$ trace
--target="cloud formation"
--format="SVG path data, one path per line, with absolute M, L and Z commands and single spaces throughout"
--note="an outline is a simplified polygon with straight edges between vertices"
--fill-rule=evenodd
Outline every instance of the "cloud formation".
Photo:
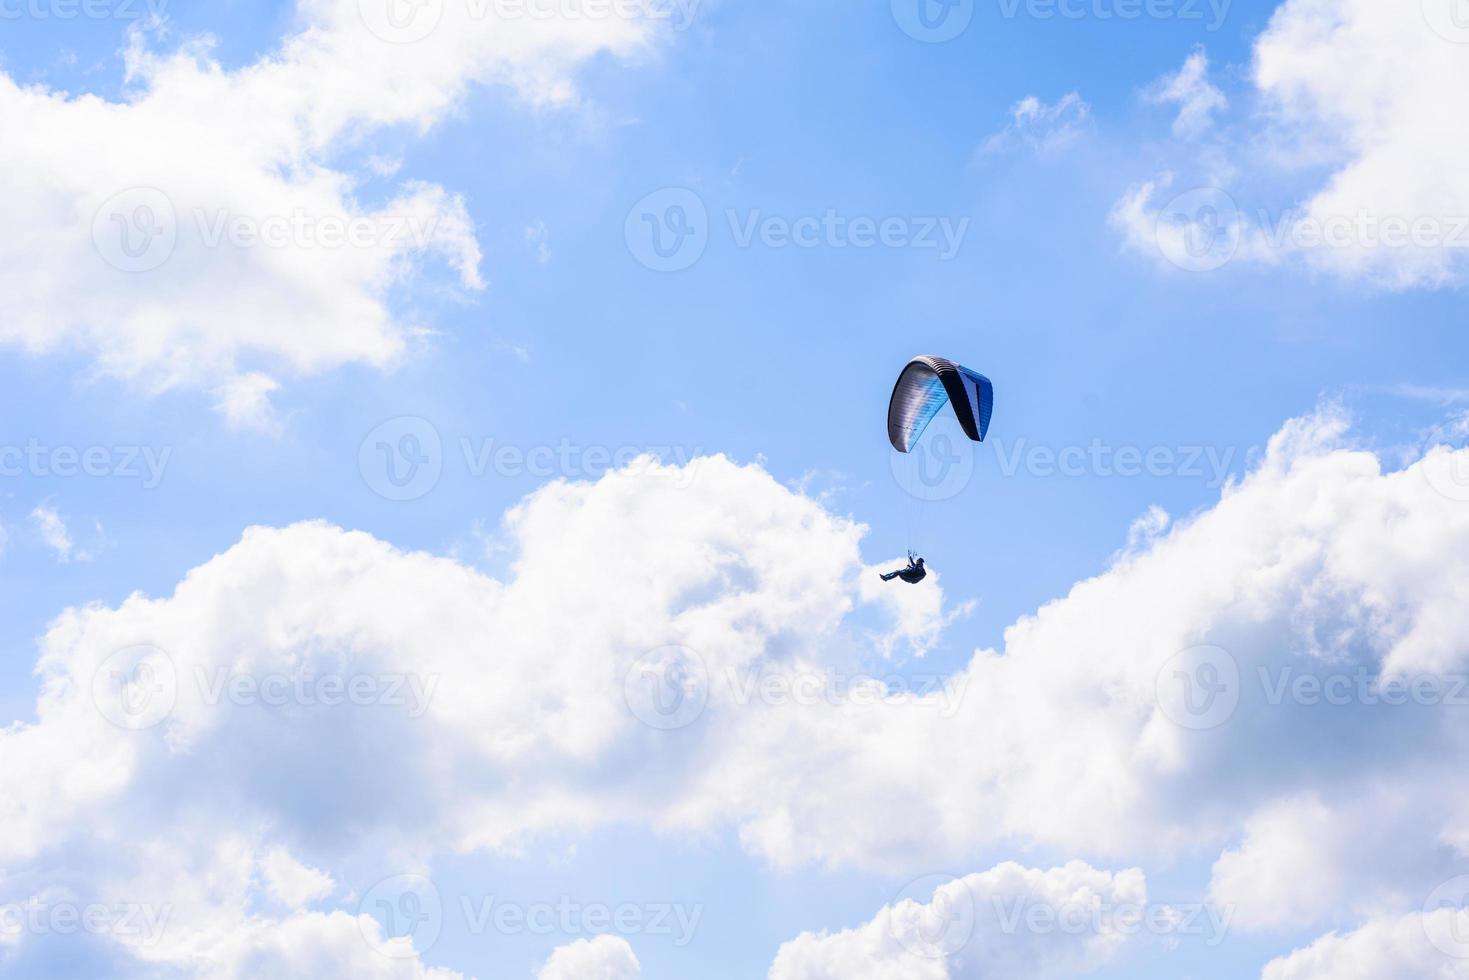
M 1044 871 L 1007 863 L 986 872 L 936 884 L 927 895 L 909 897 L 883 909 L 865 925 L 833 934 L 805 933 L 782 946 L 769 973 L 769 980 L 997 980 L 1010 977 L 1039 978 L 1078 974 L 1104 963 L 1128 942 L 1130 932 L 1119 927 L 1119 916 L 1143 909 L 1147 901 L 1146 878 L 1136 869 L 1114 875 L 1077 863 Z
M 431 128 L 475 85 L 505 86 L 530 107 L 564 106 L 576 100 L 575 67 L 601 52 L 631 58 L 651 44 L 658 22 L 644 18 L 511 16 L 499 3 L 413 5 L 408 21 L 386 17 L 395 0 L 300 0 L 299 29 L 270 54 L 237 70 L 222 67 L 205 37 L 160 50 L 153 30 L 135 29 L 125 52 L 127 94 L 119 101 L 25 85 L 0 71 L 0 178 L 6 186 L 0 222 L 25 232 L 0 239 L 0 340 L 34 352 L 83 351 L 99 371 L 153 392 L 182 387 L 208 389 L 233 425 L 270 425 L 269 394 L 286 378 L 313 375 L 348 363 L 384 367 L 401 357 L 416 324 L 396 312 L 394 298 L 420 278 L 428 261 L 443 264 L 467 292 L 483 286 L 480 250 L 465 200 L 443 187 L 410 179 L 385 178 L 372 164 L 375 135 Z
M 1199 136 L 1212 126 L 1214 113 L 1227 107 L 1228 102 L 1222 91 L 1212 84 L 1208 79 L 1209 64 L 1206 52 L 1201 48 L 1194 51 L 1177 72 L 1164 76 L 1148 88 L 1144 94 L 1147 101 L 1162 105 L 1177 105 L 1178 113 L 1172 125 L 1175 136 L 1190 138 Z
M 1328 934 L 1306 948 L 1271 962 L 1264 969 L 1260 980 L 1391 980 L 1410 976 L 1427 980 L 1462 980 L 1469 977 L 1469 960 L 1437 948 L 1427 940 L 1430 936 L 1447 935 L 1456 930 L 1461 937 L 1469 925 L 1469 914 L 1464 911 L 1442 910 L 1426 914 L 1413 914 L 1373 921 L 1345 935 Z
M 587 940 L 580 940 L 558 948 L 538 972 L 536 980 L 636 980 L 641 974 L 639 963 L 626 941 L 614 936 L 605 935 Z
M 1140 863 L 1215 854 L 1214 901 L 1236 907 L 1239 929 L 1269 929 L 1416 911 L 1449 864 L 1469 856 L 1469 808 L 1454 769 L 1466 733 L 1452 683 L 1469 668 L 1460 639 L 1469 625 L 1469 507 L 1451 480 L 1469 453 L 1435 446 L 1398 471 L 1351 443 L 1345 417 L 1330 409 L 1285 425 L 1254 470 L 1196 517 L 1151 525 L 1110 567 L 1006 630 L 1004 650 L 978 650 L 963 669 L 920 687 L 924 624 L 947 608 L 938 592 L 913 609 L 873 601 L 858 525 L 750 467 L 713 456 L 680 468 L 642 460 L 593 482 L 552 482 L 505 515 L 516 559 L 505 578 L 320 523 L 248 530 L 239 543 L 186 575 L 172 595 L 66 610 L 43 639 L 36 718 L 0 732 L 0 856 L 11 869 L 55 864 L 90 870 L 74 887 L 83 901 L 144 897 L 173 911 L 162 937 L 149 944 L 113 937 L 130 956 L 155 964 L 239 964 L 277 955 L 270 922 L 309 932 L 378 928 L 357 902 L 392 875 L 431 873 L 435 855 L 478 849 L 521 852 L 543 836 L 617 822 L 669 833 L 734 830 L 748 852 L 775 866 L 857 867 L 908 875 L 965 861 L 979 849 L 1016 844 Z M 870 925 L 840 939 L 804 936 L 779 961 L 789 971 L 876 943 Z M 1120 874 L 1088 887 L 1131 895 L 1142 883 Z M 377 937 L 417 955 L 432 949 L 422 937 Z M 1049 888 L 1022 868 L 986 873 Z M 1062 884 L 1104 873 L 1068 865 Z M 394 772 L 394 793 L 380 793 L 381 772 Z
M 1200 146 L 1194 145 L 1227 103 L 1223 93 L 1207 80 L 1207 55 L 1196 50 L 1180 71 L 1147 90 L 1145 98 L 1181 106 L 1173 131 L 1186 142 L 1165 165 L 1165 173 L 1139 183 L 1119 204 L 1112 217 L 1130 245 L 1167 263 L 1210 272 L 1232 260 L 1258 264 L 1294 263 L 1341 278 L 1390 289 L 1431 288 L 1463 284 L 1469 273 L 1469 190 L 1456 165 L 1469 151 L 1469 122 L 1458 108 L 1459 95 L 1469 84 L 1469 61 L 1463 57 L 1469 33 L 1454 17 L 1452 0 L 1427 0 L 1409 7 L 1366 0 L 1285 0 L 1255 42 L 1247 95 L 1252 111 L 1237 127 Z M 1183 231 L 1197 246 L 1188 252 L 1171 239 Z M 1169 196 L 1153 194 L 1172 185 Z
M 1091 108 L 1075 91 L 1063 96 L 1053 104 L 1045 103 L 1035 96 L 1027 96 L 1010 109 L 1011 120 L 1005 127 L 988 138 L 981 149 L 982 153 L 997 153 L 1023 146 L 1041 155 L 1049 155 L 1060 151 L 1083 135 L 1089 123 Z

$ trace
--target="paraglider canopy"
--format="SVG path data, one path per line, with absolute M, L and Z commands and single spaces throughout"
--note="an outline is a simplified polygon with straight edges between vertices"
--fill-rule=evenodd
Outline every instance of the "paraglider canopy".
M 891 398 L 888 419 L 888 436 L 893 447 L 904 454 L 910 452 L 936 414 L 947 404 L 951 404 L 963 430 L 972 441 L 982 442 L 988 430 L 993 407 L 993 386 L 986 377 L 942 357 L 923 355 L 911 360 L 899 376 Z

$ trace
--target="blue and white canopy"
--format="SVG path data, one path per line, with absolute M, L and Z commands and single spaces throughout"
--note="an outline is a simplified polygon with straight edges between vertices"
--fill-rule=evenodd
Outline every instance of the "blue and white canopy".
M 993 386 L 986 377 L 942 357 L 923 355 L 911 360 L 899 377 L 891 398 L 888 419 L 888 433 L 891 444 L 900 452 L 909 453 L 936 414 L 947 404 L 951 404 L 964 431 L 973 441 L 982 442 L 988 430 L 993 407 Z

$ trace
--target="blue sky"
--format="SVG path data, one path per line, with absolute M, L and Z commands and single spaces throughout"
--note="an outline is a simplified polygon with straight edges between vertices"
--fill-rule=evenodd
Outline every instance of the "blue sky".
M 536 558 L 623 589 L 625 568 L 678 571 L 680 539 L 629 518 L 613 565 L 596 548 L 502 524 L 503 514 L 557 479 L 597 483 L 611 458 L 648 451 L 679 467 L 718 454 L 769 473 L 772 496 L 808 498 L 822 512 L 866 527 L 841 574 L 921 548 L 940 577 L 943 625 L 889 647 L 867 643 L 899 608 L 844 588 L 853 609 L 821 656 L 897 675 L 961 674 L 976 649 L 1007 650 L 1006 628 L 1113 567 L 1120 550 L 1161 548 L 1162 527 L 1129 542 L 1129 527 L 1156 506 L 1177 520 L 1214 514 L 1225 484 L 1246 480 L 1288 419 L 1341 412 L 1353 421 L 1321 454 L 1376 451 L 1389 471 L 1410 465 L 1463 400 L 1460 256 L 1349 261 L 1321 251 L 1262 248 L 1250 226 L 1220 267 L 1191 272 L 1138 245 L 1122 207 L 1143 186 L 1223 189 L 1242 215 L 1337 206 L 1333 192 L 1399 215 L 1356 170 L 1379 120 L 1327 105 L 1335 78 L 1277 83 L 1261 40 L 1304 45 L 1289 16 L 1332 18 L 1307 3 L 1160 4 L 1132 17 L 1105 0 L 1070 5 L 959 3 L 969 26 L 942 44 L 909 36 L 887 3 L 740 4 L 708 0 L 685 28 L 572 54 L 521 77 L 473 62 L 438 102 L 379 111 L 424 62 L 342 68 L 321 90 L 366 89 L 360 105 L 259 170 L 292 186 L 324 171 L 350 175 L 352 210 L 392 209 L 405 187 L 440 187 L 473 230 L 361 280 L 398 343 L 385 355 L 357 336 L 313 362 L 324 327 L 363 307 L 315 275 L 276 272 L 247 248 L 206 254 L 197 282 L 240 291 L 183 299 L 188 281 L 94 271 L 57 274 L 64 292 L 131 309 L 190 304 L 159 352 L 141 321 L 47 307 L 44 327 L 5 331 L 6 445 L 109 449 L 123 473 L 66 477 L 29 467 L 3 477 L 0 702 L 15 723 L 36 726 L 40 640 L 66 610 L 117 610 L 134 593 L 165 600 L 192 570 L 236 546 L 246 528 L 321 520 L 509 582 L 536 541 L 554 550 Z M 386 868 L 374 841 L 401 844 L 400 872 L 428 871 L 449 908 L 424 964 L 479 977 L 532 977 L 554 951 L 599 930 L 477 936 L 456 906 L 459 898 L 699 907 L 702 922 L 686 946 L 665 935 L 625 935 L 645 977 L 760 977 L 796 935 L 861 927 L 923 874 L 973 875 L 1002 864 L 1146 870 L 1151 903 L 1207 900 L 1214 863 L 1259 812 L 1201 809 L 1197 838 L 1166 828 L 1183 843 L 1154 850 L 1116 834 L 1018 833 L 1014 816 L 932 853 L 865 863 L 836 848 L 807 860 L 772 860 L 735 818 L 558 820 L 507 849 L 465 847 L 447 832 L 410 846 L 370 818 L 394 792 L 368 759 L 351 760 L 352 795 L 327 802 L 307 767 L 277 774 L 292 803 L 273 810 L 259 774 L 230 787 L 258 848 L 284 847 L 335 884 L 294 911 L 350 909 Z M 220 73 L 242 72 L 338 4 L 191 3 L 150 24 L 128 16 L 61 18 L 57 0 L 0 7 L 0 68 L 17 84 L 134 105 L 173 83 L 151 68 L 124 84 L 124 45 L 166 54 L 207 33 Z M 994 379 L 998 399 L 990 441 L 973 452 L 974 474 L 945 499 L 917 504 L 895 477 L 883 426 L 889 390 L 906 359 L 927 351 L 957 359 Z M 1023 950 L 1012 975 L 1246 977 L 1333 929 L 1366 929 L 1379 913 L 1344 898 L 1264 928 L 1235 928 L 1217 949 L 1195 936 L 1148 937 L 1060 965 Z M 209 169 L 271 126 L 247 113 L 191 145 L 172 132 L 149 144 L 153 114 L 94 130 L 59 117 L 1 133 L 104 159 L 131 133 L 169 158 L 155 181 L 141 152 L 111 186 L 99 167 L 57 168 L 99 200 L 148 179 L 175 200 L 257 174 L 247 148 L 238 172 Z M 97 962 L 50 936 L 29 936 L 0 966 L 15 975 L 249 976 L 254 966 L 136 960 L 95 937 Z M 946 248 L 740 242 L 749 223 L 827 216 L 959 236 Z M 696 201 L 706 247 L 686 269 L 648 269 L 637 204 Z M 425 459 L 440 474 L 410 500 L 387 500 L 374 458 L 380 432 L 438 437 Z M 152 826 L 189 782 L 160 763 L 115 804 L 119 835 Z M 8 855 L 5 865 L 44 880 L 62 866 L 102 879 L 123 872 L 64 841 Z M 1156 94 L 1200 50 L 1208 67 L 1185 97 L 1218 96 L 1199 130 L 1180 132 L 1180 105 Z M 1462 194 L 1420 170 L 1382 180 L 1450 223 Z M 20 297 L 33 247 L 35 210 L 10 213 L 7 288 Z M 1090 460 L 1059 473 L 1047 452 L 1156 452 L 1159 463 L 1133 475 Z M 0 154 L 0 168 L 38 200 L 51 187 L 31 151 Z M 277 742 L 252 724 L 213 750 L 247 755 L 294 744 L 289 711 Z M 808 522 L 783 532 L 797 576 L 829 574 L 835 560 L 801 553 Z M 623 750 L 574 763 L 595 788 L 630 774 Z M 1459 57 L 1433 69 L 1455 78 L 1464 54 L 1403 11 L 1403 36 Z M 245 582 L 236 619 L 268 633 L 273 609 Z M 258 375 L 272 379 L 267 399 L 232 413 L 225 392 Z M 547 468 L 475 463 L 496 448 L 555 454 Z M 1373 14 L 1351 3 L 1331 29 L 1371 35 Z M 1168 552 L 1188 570 L 1211 566 L 1212 553 L 1183 541 Z M 953 977 L 990 976 L 974 951 L 943 961 Z M 252 323 L 239 299 L 273 289 L 280 302 Z M 908 780 L 892 775 L 891 820 L 915 805 Z M 1411 166 L 1413 128 L 1381 135 Z M 581 610 L 570 604 L 541 627 L 574 631 Z M 504 797 L 515 801 L 517 776 L 478 773 Z M 808 642 L 794 625 L 774 630 L 769 649 Z M 247 888 L 236 915 L 276 916 Z M 956 732 L 958 755 L 999 751 Z M 471 241 L 483 289 L 459 267 Z M 69 547 L 46 534 L 46 514 L 65 525 Z M 696 758 L 679 778 L 718 778 Z M 621 807 L 589 790 L 578 807 Z M 194 259 L 186 243 L 159 276 Z M 32 312 L 19 299 L 5 310 L 15 324 Z M 689 587 L 737 589 L 738 576 Z M 783 978 L 829 975 L 789 964 Z

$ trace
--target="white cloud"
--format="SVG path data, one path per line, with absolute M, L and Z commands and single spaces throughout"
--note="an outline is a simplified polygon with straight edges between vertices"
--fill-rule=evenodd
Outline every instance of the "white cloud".
M 269 892 L 277 901 L 290 908 L 295 909 L 325 897 L 334 890 L 335 884 L 330 875 L 318 869 L 307 866 L 296 860 L 286 849 L 278 847 L 267 852 L 263 860 L 261 869 Z
M 101 522 L 92 521 L 91 544 L 84 547 L 80 546 L 64 515 L 48 501 L 35 506 L 30 515 L 32 526 L 44 545 L 52 551 L 59 563 L 90 562 L 109 544 Z
M 1309 925 L 1342 900 L 1343 893 L 1341 839 L 1347 829 L 1319 799 L 1285 800 L 1250 818 L 1242 846 L 1225 852 L 1214 865 L 1213 900 L 1240 908 L 1239 924 L 1250 929 Z
M 945 605 L 927 598 L 916 611 L 874 602 L 859 545 L 864 529 L 781 485 L 758 467 L 705 458 L 682 468 L 642 461 L 593 483 L 550 483 L 508 513 L 503 534 L 517 557 L 505 579 L 320 523 L 249 530 L 237 545 L 188 574 L 170 596 L 69 610 L 44 637 L 36 719 L 0 731 L 0 857 L 9 869 L 68 855 L 67 866 L 100 868 L 81 847 L 103 828 L 114 846 L 96 886 L 129 895 L 189 895 L 166 939 L 146 951 L 151 963 L 236 962 L 235 929 L 271 887 L 258 870 L 279 847 L 351 896 L 404 869 L 430 871 L 435 854 L 480 848 L 527 849 L 543 835 L 617 821 L 669 832 L 735 830 L 747 850 L 778 866 L 852 866 L 917 872 L 1012 842 L 1138 861 L 1221 852 L 1213 889 L 1248 928 L 1370 911 L 1355 890 L 1399 911 L 1448 853 L 1469 853 L 1469 805 L 1454 767 L 1467 739 L 1458 710 L 1434 703 L 1317 705 L 1268 695 L 1280 674 L 1444 677 L 1469 669 L 1461 638 L 1469 628 L 1469 507 L 1425 460 L 1388 473 L 1373 453 L 1350 448 L 1345 418 L 1331 410 L 1286 425 L 1255 468 L 1207 511 L 1164 528 L 1155 516 L 1114 565 L 1006 630 L 1003 651 L 979 650 L 945 690 L 893 699 L 872 681 L 808 701 L 764 697 L 757 681 L 849 677 L 883 655 L 866 637 L 933 622 Z M 1201 643 L 1238 671 L 1204 725 L 1174 693 L 1180 677 L 1214 685 L 1196 666 Z M 639 715 L 645 685 L 676 677 L 635 667 L 684 665 L 670 710 Z M 366 678 L 373 697 L 340 705 L 302 677 Z M 232 673 L 289 693 L 278 708 L 228 684 Z M 1389 815 L 1393 848 L 1363 846 L 1373 813 Z M 643 653 L 673 644 L 694 653 L 645 663 Z M 1281 877 L 1280 869 L 1328 883 L 1317 894 Z M 1399 795 L 1401 808 L 1345 804 Z M 186 814 L 162 814 L 178 797 L 195 800 Z M 687 704 L 683 727 L 658 731 Z M 381 772 L 394 772 L 394 793 L 381 794 Z M 342 851 L 341 823 L 351 821 L 350 854 Z M 280 895 L 316 893 L 277 884 Z
M 780 947 L 768 980 L 986 980 L 1016 977 L 1039 978 L 1076 974 L 1098 966 L 1117 953 L 1135 932 L 1122 924 L 1129 915 L 1142 913 L 1147 901 L 1146 881 L 1138 869 L 1112 874 L 1076 862 L 1045 871 L 1004 864 L 989 871 L 937 884 L 925 894 L 906 898 L 883 909 L 865 925 L 833 934 L 806 933 Z
M 982 153 L 994 153 L 1025 146 L 1042 155 L 1054 153 L 1071 144 L 1085 132 L 1090 118 L 1090 107 L 1075 91 L 1065 95 L 1054 104 L 1044 103 L 1035 96 L 1027 96 L 1011 108 L 1011 120 L 1003 129 L 988 138 L 981 149 Z
M 1208 80 L 1209 63 L 1206 52 L 1201 48 L 1194 51 L 1177 72 L 1167 75 L 1151 85 L 1143 95 L 1153 104 L 1178 106 L 1178 114 L 1173 124 L 1174 134 L 1184 138 L 1196 138 L 1212 126 L 1214 113 L 1227 107 L 1228 102 L 1222 92 Z
M 66 521 L 55 508 L 48 504 L 39 504 L 31 512 L 31 522 L 49 549 L 56 553 L 56 560 L 65 563 L 72 560 L 76 546 L 72 539 L 72 534 L 66 527 Z M 88 560 L 84 554 L 76 554 L 80 561 Z
M 1288 796 L 1267 804 L 1244 820 L 1242 839 L 1216 860 L 1209 891 L 1216 906 L 1236 908 L 1235 923 L 1246 930 L 1279 931 L 1350 919 L 1365 920 L 1421 907 L 1423 900 L 1467 852 L 1464 847 L 1466 801 L 1459 790 L 1442 785 L 1431 768 L 1423 773 L 1403 772 L 1384 786 L 1343 777 L 1343 786 L 1334 792 L 1324 787 L 1306 796 Z M 1418 768 L 1405 761 L 1404 770 Z
M 763 752 L 788 744 L 822 746 L 819 766 L 789 757 L 790 781 L 741 789 L 736 765 L 722 770 L 728 812 L 752 812 L 746 842 L 776 860 L 877 861 L 964 850 L 1011 835 L 1089 853 L 1155 853 L 1227 838 L 1242 816 L 1283 794 L 1395 773 L 1397 754 L 1372 736 L 1378 730 L 1440 732 L 1452 717 L 1441 709 L 1408 707 L 1394 716 L 1344 709 L 1331 716 L 1348 732 L 1325 750 L 1339 765 L 1326 765 L 1313 744 L 1292 743 L 1289 732 L 1320 728 L 1313 710 L 1287 702 L 1261 707 L 1258 670 L 1320 671 L 1327 662 L 1346 670 L 1445 671 L 1463 666 L 1458 634 L 1468 624 L 1455 582 L 1465 558 L 1451 541 L 1469 541 L 1469 508 L 1437 491 L 1421 467 L 1384 475 L 1375 456 L 1339 447 L 1344 422 L 1331 414 L 1293 424 L 1276 437 L 1263 464 L 1210 511 L 1177 525 L 1149 547 L 1008 629 L 1004 652 L 979 651 L 963 674 L 968 693 L 953 720 L 917 712 L 828 713 L 778 725 L 751 748 Z M 1203 642 L 1225 647 L 1249 686 L 1245 707 L 1214 730 L 1195 733 L 1173 722 L 1158 701 L 1159 678 L 1176 655 Z M 1267 768 L 1239 764 L 1268 747 L 1273 763 Z M 896 792 L 909 802 L 900 816 L 880 804 Z M 955 758 L 954 745 L 983 747 Z M 876 759 L 903 759 L 903 766 L 880 766 Z M 1443 541 L 1424 554 L 1423 540 Z
M 1461 285 L 1469 276 L 1469 183 L 1461 179 L 1459 162 L 1469 155 L 1469 119 L 1460 109 L 1461 93 L 1469 89 L 1469 60 L 1464 57 L 1469 35 L 1451 19 L 1453 0 L 1433 0 L 1405 5 L 1369 0 L 1284 0 L 1255 42 L 1251 76 L 1253 104 L 1249 122 L 1215 142 L 1175 149 L 1160 169 L 1179 173 L 1179 190 L 1211 188 L 1237 201 L 1244 241 L 1235 258 L 1253 263 L 1300 263 L 1306 268 L 1386 289 Z M 1191 141 L 1207 128 L 1213 113 L 1224 105 L 1224 95 L 1206 79 L 1207 56 L 1197 50 L 1180 71 L 1149 91 L 1149 97 L 1181 105 L 1174 133 Z M 1170 259 L 1169 245 L 1151 240 L 1162 202 L 1155 202 L 1140 222 L 1117 221 L 1130 243 Z M 1135 189 L 1116 211 L 1124 215 L 1140 202 Z M 1190 215 L 1218 204 L 1201 198 L 1189 204 Z
M 1458 164 L 1469 152 L 1469 121 L 1459 109 L 1459 94 L 1469 88 L 1469 61 L 1464 58 L 1465 48 L 1431 29 L 1432 14 L 1440 7 L 1446 20 L 1451 3 L 1430 3 L 1410 11 L 1371 0 L 1291 0 L 1281 6 L 1256 44 L 1254 80 L 1284 138 L 1333 163 L 1335 172 L 1305 207 L 1316 219 L 1370 217 L 1379 224 L 1391 219 L 1437 223 L 1443 235 L 1454 233 L 1450 225 L 1469 223 L 1469 185 L 1458 178 Z M 1389 248 L 1359 240 L 1342 247 L 1313 250 L 1313 256 L 1325 269 L 1400 286 L 1433 285 L 1462 280 L 1469 237 L 1457 243 Z
M 626 941 L 618 937 L 605 935 L 589 939 L 580 940 L 556 949 L 537 974 L 537 980 L 636 980 L 641 974 L 639 963 Z
M 369 179 L 387 180 L 371 140 L 389 127 L 427 129 L 452 109 L 473 84 L 505 85 L 532 106 L 567 105 L 577 98 L 570 79 L 577 65 L 601 52 L 630 57 L 648 48 L 655 24 L 625 17 L 496 17 L 497 5 L 442 4 L 443 21 L 410 44 L 382 24 L 368 28 L 375 5 L 354 0 L 300 0 L 299 29 L 273 53 L 236 70 L 220 66 L 205 38 L 160 52 L 145 31 L 134 31 L 126 54 L 127 94 L 120 102 L 27 86 L 0 72 L 0 222 L 12 232 L 0 239 L 0 340 L 34 351 L 81 349 L 95 358 L 98 370 L 154 391 L 186 386 L 213 390 L 228 418 L 243 425 L 267 420 L 266 397 L 281 377 L 312 375 L 350 362 L 383 367 L 401 357 L 411 328 L 393 310 L 393 295 L 418 279 L 425 259 L 445 263 L 465 291 L 481 287 L 480 252 L 464 200 L 444 188 L 410 180 L 376 191 Z M 420 21 L 440 7 L 415 8 Z
M 212 980 L 241 980 L 265 976 L 276 980 L 319 980 L 337 978 L 356 980 L 465 980 L 463 973 L 425 966 L 416 955 L 385 956 L 363 940 L 363 929 L 374 930 L 375 922 L 338 912 L 297 914 L 281 920 L 252 919 L 237 924 L 213 946 L 201 949 L 210 958 L 194 975 Z
M 1430 935 L 1450 935 L 1456 928 L 1460 936 L 1469 931 L 1469 912 L 1447 909 L 1375 920 L 1346 935 L 1330 934 L 1321 938 L 1310 946 L 1268 963 L 1262 973 L 1262 980 L 1399 980 L 1408 976 L 1420 980 L 1466 980 L 1469 976 L 1469 958 L 1452 956 L 1432 943 Z
M 890 656 L 903 647 L 921 656 L 931 650 L 947 627 L 970 613 L 975 605 L 972 601 L 960 603 L 954 608 L 945 609 L 941 572 L 930 571 L 926 579 L 915 586 L 880 580 L 881 573 L 904 567 L 907 559 L 894 559 L 865 567 L 859 581 L 859 593 L 862 601 L 886 609 L 892 624 L 892 630 L 879 638 L 879 646 L 885 654 Z
M 253 372 L 235 377 L 221 385 L 217 392 L 217 406 L 231 426 L 272 432 L 277 426 L 275 414 L 269 398 L 280 386 L 277 381 L 261 373 Z
M 683 781 L 668 779 L 664 766 L 699 768 L 699 745 L 671 740 L 640 722 L 625 702 L 624 679 L 642 652 L 674 642 L 698 650 L 725 698 L 734 675 L 779 644 L 804 658 L 839 640 L 840 623 L 853 605 L 860 528 L 791 493 L 759 469 L 706 458 L 695 477 L 643 460 L 594 484 L 551 484 L 507 516 L 520 555 L 511 581 L 498 582 L 450 560 L 400 552 L 370 537 L 317 524 L 249 531 L 239 545 L 191 573 L 168 599 L 131 598 L 113 611 L 91 606 L 62 615 L 48 633 L 36 722 L 0 731 L 0 846 L 8 865 L 73 851 L 99 831 L 128 844 L 109 856 L 107 877 L 123 895 L 170 896 L 179 910 L 161 942 L 132 952 L 158 964 L 203 963 L 263 976 L 238 964 L 290 958 L 238 924 L 267 896 L 290 905 L 323 894 L 330 880 L 361 896 L 373 881 L 423 863 L 444 848 L 512 845 L 527 833 L 598 820 L 668 822 Z M 303 679 L 335 677 L 374 684 L 365 701 L 347 703 Z M 595 772 L 606 759 L 645 758 L 611 786 Z M 163 822 L 161 810 L 185 798 L 196 802 Z M 341 822 L 354 827 L 351 853 L 342 855 Z M 264 684 L 241 693 L 230 682 L 235 674 Z M 382 797 L 380 773 L 394 772 L 394 792 Z M 300 928 L 326 929 L 330 922 L 311 915 Z M 198 799 L 186 788 L 208 784 L 212 792 Z M 220 826 L 236 836 L 216 846 Z M 523 784 L 509 796 L 492 787 Z
M 1162 536 L 1172 521 L 1171 515 L 1159 505 L 1152 505 L 1141 515 L 1132 522 L 1128 529 L 1126 547 L 1115 555 L 1114 561 L 1134 556 L 1143 552 Z

